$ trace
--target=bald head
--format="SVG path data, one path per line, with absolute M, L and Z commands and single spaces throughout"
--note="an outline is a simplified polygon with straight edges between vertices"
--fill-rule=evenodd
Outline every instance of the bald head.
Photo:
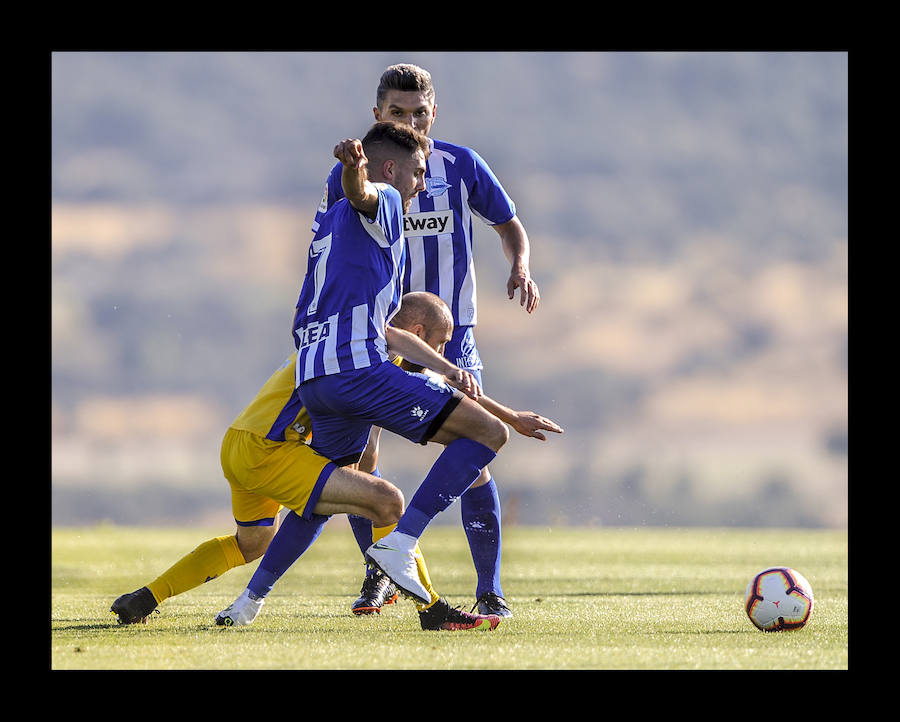
M 391 321 L 392 326 L 408 331 L 417 335 L 438 352 L 443 353 L 444 346 L 449 340 L 452 334 L 454 326 L 452 314 L 446 303 L 440 297 L 428 292 L 421 291 L 408 293 L 403 295 L 400 308 Z
M 445 302 L 434 294 L 422 291 L 403 294 L 400 310 L 393 317 L 391 324 L 405 330 L 411 330 L 414 325 L 418 324 L 424 327 L 426 333 L 433 332 L 451 333 L 454 325 L 451 311 Z

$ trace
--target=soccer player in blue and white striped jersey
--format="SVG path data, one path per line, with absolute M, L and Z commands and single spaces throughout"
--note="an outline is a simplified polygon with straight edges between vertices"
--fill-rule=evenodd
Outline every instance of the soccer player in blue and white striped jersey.
M 482 362 L 476 345 L 474 329 L 478 321 L 473 243 L 473 218 L 477 218 L 496 230 L 511 267 L 507 285 L 508 298 L 513 299 L 518 288 L 521 306 L 530 314 L 538 308 L 541 294 L 529 271 L 530 248 L 527 234 L 516 213 L 515 205 L 483 158 L 471 148 L 429 138 L 431 149 L 425 177 L 425 190 L 414 197 L 403 223 L 409 249 L 403 267 L 403 292 L 428 291 L 442 298 L 451 309 L 456 327 L 443 353 L 448 360 L 472 373 L 481 385 Z M 496 483 L 487 467 L 461 498 L 461 513 L 477 574 L 476 603 L 482 613 L 511 616 L 500 582 L 501 540 L 500 504 Z M 402 122 L 427 136 L 436 117 L 435 92 L 429 72 L 414 65 L 400 64 L 385 69 L 376 93 L 375 120 Z M 326 213 L 344 195 L 341 185 L 341 164 L 332 168 L 312 229 L 317 232 Z M 371 538 L 370 521 L 353 516 L 349 519 L 362 551 Z
M 401 303 L 401 275 L 405 253 L 403 218 L 414 196 L 424 188 L 425 161 L 430 149 L 426 138 L 410 127 L 392 122 L 377 122 L 362 140 L 342 140 L 333 153 L 342 165 L 341 182 L 345 197 L 326 213 L 311 244 L 306 275 L 297 302 L 294 323 L 297 403 L 307 409 L 313 430 L 310 447 L 339 466 L 358 463 L 374 424 L 418 443 L 436 442 L 446 446 L 410 501 L 394 530 L 368 547 L 366 558 L 381 569 L 399 588 L 426 605 L 432 601 L 430 592 L 421 584 L 416 559 L 419 538 L 431 520 L 461 495 L 475 480 L 508 439 L 508 428 L 473 400 L 481 395 L 473 376 L 444 358 L 411 333 L 387 325 Z M 276 532 L 263 560 L 274 555 L 287 559 L 304 547 L 302 528 Z M 407 373 L 388 359 L 387 343 L 405 357 L 431 368 L 457 388 L 420 374 Z M 427 352 L 428 361 L 417 360 L 403 350 L 402 337 Z M 288 404 L 285 414 L 296 413 Z

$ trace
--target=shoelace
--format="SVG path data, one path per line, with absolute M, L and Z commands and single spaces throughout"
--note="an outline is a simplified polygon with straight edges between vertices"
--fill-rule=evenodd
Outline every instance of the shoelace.
M 378 587 L 378 585 L 382 583 L 383 574 L 379 571 L 376 571 L 365 577 L 360 593 L 361 597 L 368 594 L 376 594 Z
M 468 622 L 475 621 L 476 616 L 471 612 L 467 613 L 462 609 L 461 605 L 458 605 L 449 609 L 447 617 L 447 621 L 450 621 L 454 617 L 457 619 L 462 619 Z
M 483 601 L 488 600 L 494 601 L 495 600 L 499 600 L 499 596 L 489 592 L 484 594 L 478 598 L 469 613 L 474 613 L 479 604 Z M 496 606 L 505 606 L 498 602 Z

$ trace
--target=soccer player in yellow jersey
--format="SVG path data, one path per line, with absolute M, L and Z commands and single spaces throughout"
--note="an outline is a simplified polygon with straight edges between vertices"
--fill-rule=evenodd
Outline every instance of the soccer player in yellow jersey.
M 307 547 L 314 542 L 328 518 L 336 513 L 357 514 L 371 519 L 376 530 L 392 528 L 404 510 L 403 494 L 392 483 L 350 467 L 339 467 L 307 446 L 311 433 L 308 416 L 295 396 L 294 354 L 272 376 L 226 431 L 221 450 L 222 469 L 231 488 L 233 513 L 237 526 L 236 534 L 207 540 L 146 586 L 117 598 L 110 608 L 124 625 L 144 621 L 165 599 L 184 592 L 263 555 L 276 532 L 282 507 L 291 510 L 280 523 L 303 525 Z M 388 337 L 392 348 L 449 372 L 462 387 L 470 380 L 413 334 L 395 330 Z M 479 615 L 464 615 L 444 602 L 438 606 L 448 612 L 436 628 L 474 628 L 486 625 L 493 629 L 500 620 Z M 425 588 L 433 589 L 423 560 L 419 554 L 420 577 Z M 246 618 L 238 618 L 225 623 L 249 623 Z M 434 594 L 431 606 L 439 601 Z
M 237 526 L 236 534 L 208 539 L 146 586 L 116 599 L 111 608 L 121 625 L 142 622 L 164 601 L 262 556 L 278 528 L 280 509 L 290 509 L 282 523 L 305 525 L 307 548 L 314 542 L 328 518 L 335 513 L 355 514 L 372 519 L 376 540 L 392 530 L 404 507 L 402 492 L 387 481 L 349 467 L 338 467 L 306 445 L 311 435 L 308 417 L 303 407 L 291 402 L 294 397 L 294 353 L 272 376 L 226 431 L 222 446 L 221 463 L 231 489 L 233 513 Z M 388 338 L 392 350 L 453 373 L 453 367 L 435 353 L 441 334 L 430 331 L 424 309 L 441 299 L 427 299 L 430 294 L 412 295 L 405 315 L 400 318 Z M 420 579 L 431 595 L 431 603 L 418 605 L 423 629 L 494 629 L 500 621 L 498 617 L 466 613 L 453 608 L 435 592 L 421 553 L 417 558 Z M 539 428 L 562 431 L 554 424 L 528 412 L 508 412 L 530 419 L 514 429 L 540 439 Z M 250 613 L 233 619 L 223 612 L 220 623 L 246 624 L 253 621 L 263 602 L 243 605 Z M 282 574 L 295 559 L 285 560 Z M 408 330 L 399 325 L 405 318 Z M 394 591 L 387 602 L 397 599 Z

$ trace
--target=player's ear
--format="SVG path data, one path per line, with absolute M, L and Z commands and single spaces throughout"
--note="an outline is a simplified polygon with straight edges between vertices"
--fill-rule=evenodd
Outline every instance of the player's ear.
M 374 107 L 373 108 L 373 114 L 376 122 L 380 122 L 382 120 L 381 116 L 381 112 L 377 106 L 376 106 Z
M 383 177 L 389 181 L 393 179 L 395 169 L 396 165 L 394 159 L 389 159 L 384 161 L 382 168 Z

